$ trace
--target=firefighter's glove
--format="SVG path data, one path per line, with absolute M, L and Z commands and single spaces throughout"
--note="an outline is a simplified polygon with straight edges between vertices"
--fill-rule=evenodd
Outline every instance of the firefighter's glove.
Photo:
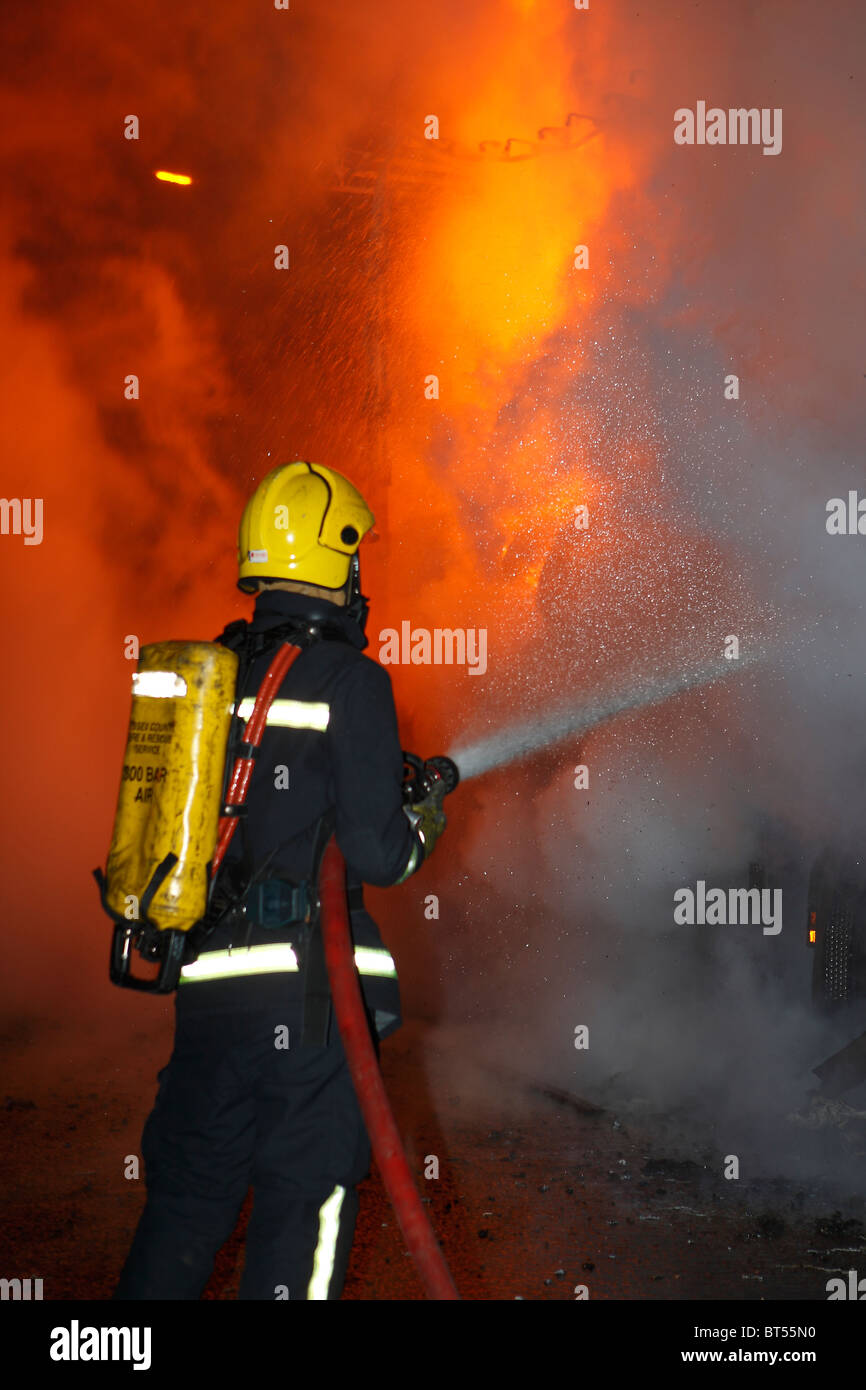
M 413 827 L 420 842 L 424 860 L 428 859 L 432 853 L 438 839 L 446 827 L 446 818 L 442 807 L 442 803 L 447 790 L 445 782 L 439 781 L 421 802 L 402 808 Z

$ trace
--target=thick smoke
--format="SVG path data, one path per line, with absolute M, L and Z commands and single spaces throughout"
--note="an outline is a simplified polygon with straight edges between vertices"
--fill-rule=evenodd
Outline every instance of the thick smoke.
M 847 136 L 864 124 L 848 88 L 830 77 L 863 24 L 852 12 L 819 34 L 809 10 L 735 9 L 741 23 L 706 15 L 675 33 L 657 12 L 615 22 L 617 52 L 573 61 L 580 108 L 600 113 L 612 144 L 628 147 L 641 177 L 615 194 L 602 233 L 612 262 L 608 290 L 575 328 L 551 333 L 510 393 L 505 389 L 475 450 L 489 467 L 511 447 L 542 463 L 533 495 L 595 502 L 596 529 L 582 539 L 568 522 L 553 531 L 530 516 L 505 557 L 525 572 L 543 555 L 530 624 L 516 610 L 512 630 L 499 629 L 504 651 L 456 747 L 476 747 L 500 726 L 518 728 L 571 693 L 576 712 L 596 693 L 707 655 L 730 633 L 773 652 L 762 668 L 738 681 L 676 699 L 664 711 L 628 718 L 523 769 L 515 765 L 472 790 L 479 820 L 466 835 L 460 924 L 446 939 L 452 961 L 467 935 L 485 941 L 468 976 L 453 969 L 462 1008 L 470 1016 L 480 990 L 502 1019 L 502 1052 L 621 1101 L 697 1109 L 723 1145 L 747 1137 L 753 1163 L 796 1164 L 778 1121 L 805 1098 L 811 1065 L 864 1023 L 855 1010 L 828 1027 L 815 1016 L 809 1001 L 811 959 L 805 947 L 807 869 L 826 843 L 858 858 L 864 810 L 862 559 L 857 538 L 827 536 L 826 502 L 856 487 L 862 413 L 850 295 L 854 227 L 862 224 L 862 185 Z M 756 926 L 676 927 L 673 892 L 682 886 L 743 884 L 753 859 L 784 892 L 784 932 L 769 938 Z M 697 102 L 783 107 L 786 145 L 778 159 L 750 149 L 683 150 L 672 145 L 672 111 Z M 468 444 L 453 421 L 441 477 Z M 573 1026 L 591 1024 L 590 1052 L 572 1050 Z M 723 380 L 731 371 L 740 377 L 740 402 L 724 401 Z M 568 455 L 585 469 L 583 494 L 574 495 Z M 588 792 L 572 785 L 578 762 L 591 769 Z M 487 523 L 483 499 L 471 519 Z
M 863 113 L 845 64 L 864 39 L 860 8 L 741 3 L 684 12 L 616 3 L 582 12 L 526 4 L 338 5 L 281 12 L 220 1 L 181 14 L 160 4 L 7 7 L 4 28 L 2 283 L 4 496 L 45 498 L 44 543 L 0 536 L 8 654 L 5 917 L 19 958 L 3 992 L 15 1012 L 89 1008 L 107 1017 L 106 928 L 88 872 L 107 852 L 130 687 L 124 637 L 208 636 L 247 608 L 233 591 L 233 533 L 246 491 L 275 461 L 304 456 L 342 467 L 370 496 L 383 538 L 365 557 L 372 655 L 384 627 L 485 627 L 490 658 L 483 678 L 453 667 L 392 667 L 406 746 L 430 753 L 720 659 L 727 634 L 768 656 L 733 679 L 679 694 L 462 787 L 452 799 L 449 836 L 415 885 L 370 897 L 400 957 L 407 1007 L 453 1021 L 484 1017 L 486 1045 L 551 1075 L 658 1108 L 699 1100 L 715 1121 L 801 1100 L 805 1070 L 833 1044 L 809 1011 L 804 896 L 807 865 L 824 842 L 855 849 L 864 812 L 862 557 L 859 538 L 826 535 L 824 504 L 859 483 L 863 379 L 858 360 Z M 672 893 L 681 885 L 738 883 L 755 857 L 785 886 L 784 929 L 674 927 Z M 784 149 L 674 146 L 673 111 L 697 103 L 783 109 Z M 155 182 L 157 167 L 191 173 L 190 189 Z M 442 906 L 434 936 L 422 912 L 432 891 Z M 291 272 L 273 270 L 274 246 L 289 245 Z M 592 1029 L 586 1056 L 571 1046 L 578 1023 Z M 440 120 L 440 145 L 420 138 L 431 113 Z M 575 245 L 589 246 L 589 270 L 571 270 Z M 724 400 L 725 374 L 740 376 L 740 400 Z M 140 377 L 141 401 L 124 400 L 124 378 Z M 139 116 L 140 140 L 122 139 L 127 115 Z M 574 788 L 576 764 L 590 768 L 589 788 Z M 589 530 L 573 526 L 578 505 L 589 506 Z

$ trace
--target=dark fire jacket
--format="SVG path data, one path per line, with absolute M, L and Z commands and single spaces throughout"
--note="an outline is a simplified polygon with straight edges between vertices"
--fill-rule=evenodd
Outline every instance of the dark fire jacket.
M 346 862 L 348 888 L 357 890 L 364 882 L 379 886 L 393 885 L 405 871 L 417 841 L 402 808 L 403 761 L 390 675 L 363 652 L 368 642 L 358 624 L 339 606 L 302 595 L 272 589 L 257 596 L 251 630 L 264 631 L 296 617 L 327 619 L 346 640 L 320 640 L 296 659 L 275 698 L 252 774 L 245 811 L 220 872 L 239 883 L 266 865 L 263 876 L 298 882 L 309 879 L 317 821 L 330 808 L 336 808 L 335 838 Z M 263 1007 L 301 996 L 302 974 L 273 972 L 214 980 L 191 977 L 196 965 L 185 968 L 178 990 L 179 1010 Z M 362 991 L 381 1038 L 399 1026 L 401 1019 L 397 975 L 388 976 L 388 959 L 377 926 L 364 908 L 352 907 L 350 919 L 356 949 L 374 973 L 359 962 Z M 206 942 L 198 960 L 211 951 L 291 941 L 293 928 L 263 927 L 249 920 L 218 928 Z M 272 647 L 252 662 L 238 692 L 232 734 L 242 729 L 276 648 Z

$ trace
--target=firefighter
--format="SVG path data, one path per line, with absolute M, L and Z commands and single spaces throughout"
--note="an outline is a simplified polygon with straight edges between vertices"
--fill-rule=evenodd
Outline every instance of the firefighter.
M 147 1200 L 114 1299 L 199 1299 L 210 1276 L 215 1256 L 233 1230 L 250 1185 L 253 1189 L 240 1299 L 337 1299 L 343 1287 L 358 1205 L 356 1186 L 369 1172 L 370 1146 L 331 1006 L 313 900 L 319 858 L 332 827 L 346 864 L 348 904 L 361 987 L 375 1045 L 402 1023 L 395 965 L 363 903 L 363 882 L 381 886 L 401 884 L 428 858 L 445 826 L 441 790 L 411 809 L 402 805 L 403 761 L 389 673 L 364 654 L 367 604 L 361 593 L 358 546 L 375 521 L 363 498 L 347 479 L 326 466 L 296 462 L 277 467 L 262 481 L 245 508 L 239 532 L 239 589 L 257 595 L 251 624 L 231 624 L 218 639 L 238 651 L 240 664 L 227 767 L 233 760 L 256 693 L 279 642 L 304 633 L 308 643 L 287 674 L 270 711 L 238 830 L 214 882 L 205 934 L 177 984 L 175 1044 L 142 1137 Z

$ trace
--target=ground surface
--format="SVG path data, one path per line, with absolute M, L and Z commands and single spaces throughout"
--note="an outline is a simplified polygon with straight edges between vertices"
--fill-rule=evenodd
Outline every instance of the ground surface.
M 600 1300 L 826 1300 L 826 1279 L 856 1267 L 866 1274 L 866 1224 L 856 1183 L 771 1178 L 727 1181 L 698 1142 L 682 1143 L 689 1126 L 679 1123 L 675 1141 L 663 1117 L 619 1115 L 598 1096 L 589 1104 L 495 1067 L 445 1031 L 410 1022 L 382 1048 L 387 1086 L 420 1190 L 462 1296 L 470 1300 L 574 1300 L 576 1285 Z M 120 1270 L 143 1200 L 143 1184 L 123 1178 L 123 1156 L 138 1153 L 141 1127 L 154 1095 L 155 1075 L 170 1049 L 170 1026 L 163 1020 L 156 1031 L 128 1035 L 136 1050 L 120 1062 L 94 1038 L 73 1056 L 62 1033 L 33 1035 L 23 1025 L 3 1041 L 2 1130 L 3 1212 L 0 1275 L 43 1278 L 45 1299 L 106 1299 Z M 375 1169 L 362 1188 L 362 1210 L 344 1298 L 358 1300 L 415 1300 L 424 1295 Z M 219 1257 L 206 1298 L 234 1298 L 242 1261 L 245 1212 L 235 1234 Z M 855 1159 L 866 1142 L 855 1121 L 831 1134 L 831 1142 Z M 787 1143 L 815 1143 L 813 1132 L 792 1127 Z M 439 1158 L 439 1179 L 423 1178 L 426 1156 Z

